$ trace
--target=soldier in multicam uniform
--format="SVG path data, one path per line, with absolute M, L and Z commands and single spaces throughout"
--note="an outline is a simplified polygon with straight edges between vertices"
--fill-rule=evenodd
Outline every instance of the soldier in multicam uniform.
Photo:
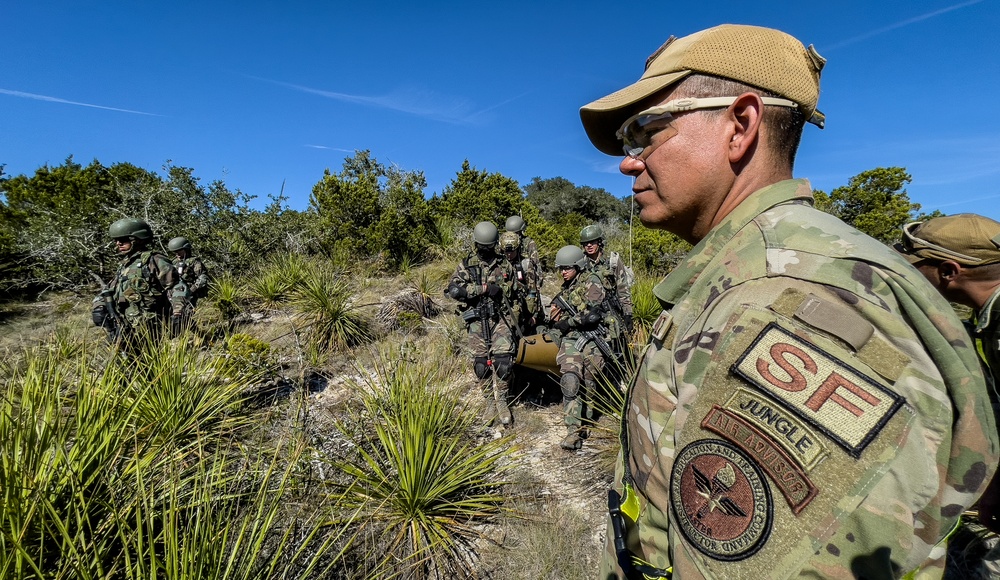
M 602 278 L 587 269 L 587 259 L 580 248 L 573 246 L 566 246 L 557 251 L 555 263 L 564 281 L 561 289 L 551 305 L 551 329 L 550 334 L 559 345 L 557 360 L 561 372 L 560 385 L 563 397 L 564 412 L 567 434 L 560 444 L 563 449 L 574 450 L 581 448 L 588 433 L 585 421 L 592 418 L 592 407 L 586 403 L 586 398 L 596 393 L 597 379 L 604 366 L 605 360 L 597 344 L 583 335 L 583 331 L 598 330 L 604 318 L 603 306 L 606 298 Z M 559 302 L 566 304 L 561 309 Z M 602 339 L 607 340 L 606 334 Z
M 582 229 L 580 235 L 580 244 L 588 259 L 589 268 L 601 276 L 608 294 L 610 305 L 621 318 L 626 328 L 631 328 L 632 312 L 631 286 L 634 282 L 634 275 L 617 252 L 610 252 L 606 257 L 604 250 L 604 236 L 603 229 L 598 224 L 591 224 Z
M 543 270 L 541 265 L 540 256 L 536 242 L 530 237 L 526 235 L 527 225 L 524 219 L 518 215 L 507 217 L 505 224 L 505 231 L 517 233 L 521 240 L 521 255 L 529 261 L 533 272 L 538 284 L 539 290 L 543 284 Z
M 995 416 L 1000 408 L 997 388 L 1000 383 L 1000 222 L 975 214 L 959 214 L 907 224 L 903 229 L 901 241 L 895 246 L 947 300 L 972 309 L 971 317 L 966 321 L 966 328 L 977 347 L 987 380 L 991 383 L 991 404 Z M 966 521 L 966 533 L 958 535 L 949 547 L 949 558 L 955 557 L 955 562 L 949 561 L 949 575 L 958 578 L 1000 578 L 1000 476 L 995 475 L 979 501 L 975 516 Z M 990 533 L 985 533 L 979 526 L 985 527 Z
M 515 338 L 516 320 L 513 319 L 512 308 L 516 295 L 515 281 L 516 274 L 510 263 L 497 253 L 498 229 L 491 222 L 480 222 L 474 227 L 473 236 L 475 251 L 460 262 L 445 292 L 460 303 L 460 314 L 466 323 L 469 336 L 469 346 L 473 359 L 473 371 L 479 382 L 491 381 L 491 388 L 483 388 L 488 397 L 495 399 L 497 415 L 502 425 L 507 426 L 513 423 L 507 400 L 516 347 Z
M 940 577 L 945 565 L 946 537 L 995 471 L 1000 445 L 975 349 L 945 300 L 898 253 L 814 207 L 808 181 L 791 178 L 794 155 L 806 120 L 822 127 L 823 117 L 816 109 L 823 58 L 785 33 L 760 27 L 724 25 L 667 42 L 650 57 L 639 82 L 581 108 L 581 120 L 592 143 L 605 154 L 622 155 L 621 172 L 634 178 L 633 193 L 644 225 L 666 229 L 696 246 L 653 291 L 663 308 L 625 398 L 621 458 L 609 499 L 610 525 L 600 578 L 859 578 Z
M 175 255 L 173 266 L 177 274 L 177 281 L 170 296 L 171 308 L 171 333 L 176 336 L 189 326 L 195 308 L 199 299 L 207 294 L 209 281 L 208 270 L 200 258 L 192 255 L 192 247 L 189 241 L 183 237 L 175 237 L 168 242 L 167 249 Z
M 516 232 L 505 232 L 499 236 L 499 247 L 513 273 L 512 284 L 512 317 L 516 322 L 516 335 L 520 337 L 535 334 L 537 326 L 544 320 L 538 280 L 529 259 L 521 256 L 521 238 Z
M 114 241 L 122 260 L 115 276 L 107 288 L 115 311 L 112 316 L 121 326 L 117 328 L 118 338 L 131 348 L 136 346 L 139 340 L 154 340 L 158 338 L 163 324 L 170 310 L 169 295 L 176 281 L 174 269 L 166 256 L 148 248 L 153 238 L 152 229 L 145 220 L 124 217 L 109 226 L 109 235 Z

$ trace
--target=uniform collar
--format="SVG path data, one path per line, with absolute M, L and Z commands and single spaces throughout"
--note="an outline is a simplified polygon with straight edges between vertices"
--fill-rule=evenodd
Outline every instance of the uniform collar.
M 654 288 L 653 293 L 663 303 L 673 305 L 689 290 L 708 262 L 745 226 L 762 213 L 778 205 L 793 201 L 806 200 L 811 206 L 813 199 L 808 179 L 790 179 L 773 184 L 756 191 L 736 207 L 695 246 L 675 269 Z
M 994 310 L 1000 308 L 1000 286 L 998 286 L 980 310 L 975 313 L 975 328 L 976 332 L 981 332 L 991 325 L 991 320 L 995 319 L 994 315 L 1000 316 L 1000 313 L 994 313 Z

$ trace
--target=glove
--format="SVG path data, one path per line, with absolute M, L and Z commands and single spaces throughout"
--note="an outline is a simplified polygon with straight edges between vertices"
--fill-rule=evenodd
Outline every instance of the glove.
M 490 282 L 487 286 L 487 294 L 492 298 L 496 298 L 502 294 L 502 288 L 494 282 Z
M 602 321 L 602 317 L 600 313 L 592 311 L 587 313 L 583 320 L 584 326 L 596 326 Z
M 454 284 L 449 287 L 447 294 L 448 293 L 453 299 L 465 301 L 468 297 L 467 293 L 465 288 L 456 284 Z
M 558 321 L 553 324 L 553 328 L 554 328 L 564 334 L 568 332 L 571 326 L 570 321 L 567 317 Z

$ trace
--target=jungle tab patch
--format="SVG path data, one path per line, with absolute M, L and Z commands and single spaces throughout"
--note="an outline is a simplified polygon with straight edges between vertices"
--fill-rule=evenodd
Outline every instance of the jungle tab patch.
M 904 402 L 903 398 L 844 362 L 772 322 L 767 325 L 731 368 L 732 372 L 745 380 L 815 427 L 856 458 L 875 437 Z
M 722 440 L 706 439 L 690 443 L 677 455 L 672 469 L 670 485 L 670 501 L 683 535 L 691 545 L 710 558 L 725 561 L 736 561 L 748 558 L 762 548 L 770 535 L 773 519 L 773 504 L 770 489 L 760 470 L 748 456 L 734 444 Z
M 811 502 L 818 492 L 817 488 L 797 463 L 769 437 L 740 416 L 715 404 L 701 423 L 702 427 L 719 435 L 736 445 L 748 454 L 756 464 L 764 469 L 774 482 L 790 506 L 793 513 L 797 515 Z
M 738 388 L 725 404 L 724 408 L 740 416 L 768 435 L 785 449 L 808 472 L 812 470 L 828 456 L 829 452 L 818 435 L 800 418 L 763 395 L 744 388 Z

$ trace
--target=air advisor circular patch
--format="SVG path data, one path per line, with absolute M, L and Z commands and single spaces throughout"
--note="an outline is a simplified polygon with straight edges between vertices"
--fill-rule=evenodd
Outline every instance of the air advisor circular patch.
M 742 560 L 756 553 L 766 542 L 771 531 L 773 512 L 771 491 L 761 471 L 744 452 L 726 441 L 709 439 L 694 442 L 686 446 L 676 457 L 671 476 L 671 503 L 679 526 L 687 541 L 710 558 L 726 561 Z

